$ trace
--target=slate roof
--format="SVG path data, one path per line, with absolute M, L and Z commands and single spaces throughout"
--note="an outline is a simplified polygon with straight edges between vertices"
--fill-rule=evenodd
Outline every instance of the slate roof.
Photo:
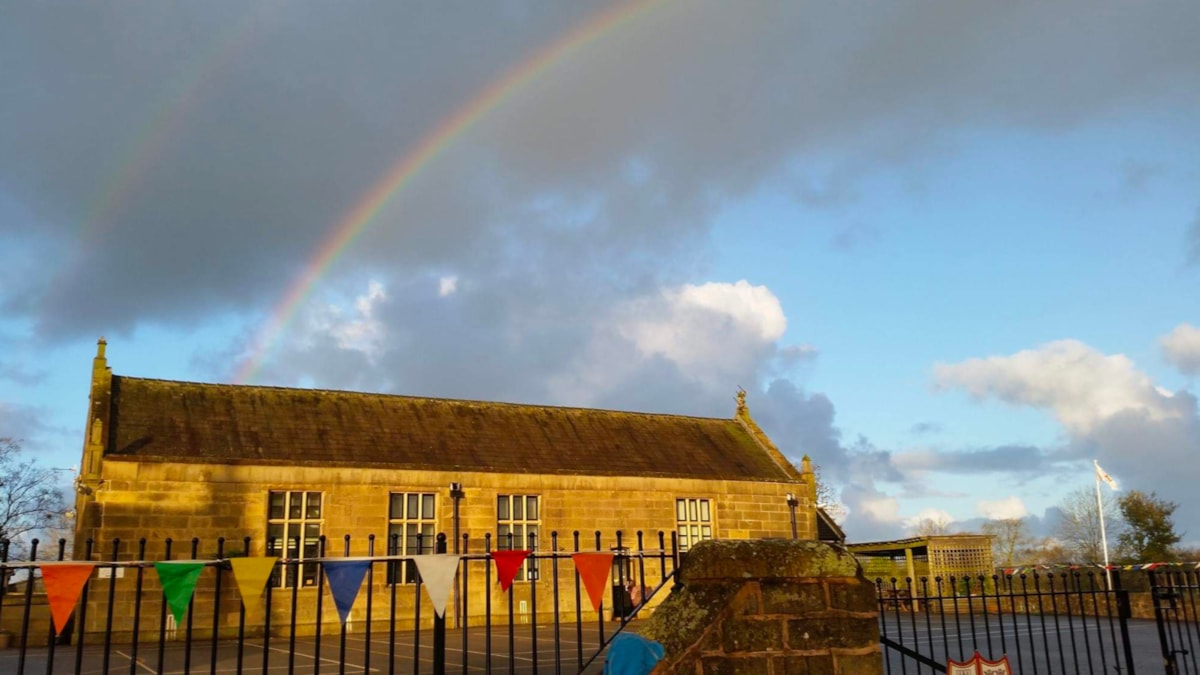
M 766 450 L 738 420 L 320 390 L 194 383 L 112 376 L 110 429 L 105 460 L 120 460 L 367 467 L 555 474 L 644 476 L 759 481 L 796 482 L 799 474 L 777 451 Z

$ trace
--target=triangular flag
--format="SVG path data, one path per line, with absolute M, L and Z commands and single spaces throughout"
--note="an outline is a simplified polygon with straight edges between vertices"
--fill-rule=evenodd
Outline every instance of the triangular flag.
M 201 562 L 181 561 L 166 561 L 153 564 L 157 573 L 169 608 L 177 624 L 181 622 L 188 606 L 199 576 L 205 565 Z
M 453 555 L 437 554 L 439 555 L 417 555 L 412 558 L 416 565 L 423 583 L 433 604 L 437 615 L 444 617 L 446 605 L 461 556 Z
M 55 626 L 56 634 L 61 634 L 75 606 L 84 585 L 95 568 L 95 564 L 85 563 L 45 563 L 40 566 L 47 599 Z
M 332 595 L 342 624 L 347 621 L 350 611 L 360 589 L 364 577 L 371 564 L 371 560 L 339 560 L 337 561 L 326 561 L 323 566 L 329 583 L 329 588 Z
M 572 554 L 572 558 L 593 606 L 594 611 L 599 612 L 604 595 L 604 588 L 612 567 L 613 554 L 601 552 L 585 552 Z
M 527 550 L 505 550 L 501 551 L 493 551 L 491 555 L 496 565 L 498 580 L 503 591 L 508 591 L 524 561 L 531 552 Z
M 261 597 L 267 582 L 273 572 L 278 559 L 274 557 L 243 557 L 230 559 L 233 575 L 236 583 L 244 606 L 248 607 Z

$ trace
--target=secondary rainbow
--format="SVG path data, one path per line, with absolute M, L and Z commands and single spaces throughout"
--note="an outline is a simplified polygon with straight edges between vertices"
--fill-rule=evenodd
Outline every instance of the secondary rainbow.
M 285 294 L 251 344 L 251 353 L 235 376 L 235 382 L 245 383 L 255 376 L 268 357 L 271 349 L 319 280 L 347 247 L 363 232 L 380 210 L 410 183 L 417 174 L 458 137 L 552 66 L 618 28 L 628 25 L 669 0 L 645 0 L 605 10 L 557 39 L 510 70 L 454 112 L 388 170 L 338 222 Z

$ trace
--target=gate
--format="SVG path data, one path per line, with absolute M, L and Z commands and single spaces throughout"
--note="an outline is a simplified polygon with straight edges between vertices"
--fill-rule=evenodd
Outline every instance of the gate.
M 1197 663 L 1196 650 L 1200 645 L 1200 616 L 1197 612 L 1196 600 L 1200 585 L 1200 573 L 1195 570 L 1149 569 L 1147 573 L 1153 599 L 1155 620 L 1165 672 L 1169 675 L 1176 675 L 1180 673 L 1200 673 Z
M 1140 650 L 1153 648 L 1147 625 L 1131 634 L 1129 593 L 1121 589 L 1119 573 L 1112 572 L 1111 591 L 1101 570 L 983 577 L 964 577 L 876 580 L 885 673 L 894 674 L 947 672 L 947 660 L 968 661 L 976 651 L 991 660 L 1007 654 L 1013 672 L 1036 675 L 1066 673 L 1136 673 L 1135 642 Z

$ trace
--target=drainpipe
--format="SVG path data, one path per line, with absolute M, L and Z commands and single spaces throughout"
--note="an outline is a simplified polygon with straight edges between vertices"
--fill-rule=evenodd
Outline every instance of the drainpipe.
M 460 554 L 461 539 L 460 532 L 460 502 L 465 496 L 461 483 L 453 481 L 450 485 L 450 495 L 453 506 L 452 522 L 453 536 L 453 554 Z M 456 582 L 454 586 L 455 628 L 461 627 L 462 608 L 460 594 L 460 585 Z

